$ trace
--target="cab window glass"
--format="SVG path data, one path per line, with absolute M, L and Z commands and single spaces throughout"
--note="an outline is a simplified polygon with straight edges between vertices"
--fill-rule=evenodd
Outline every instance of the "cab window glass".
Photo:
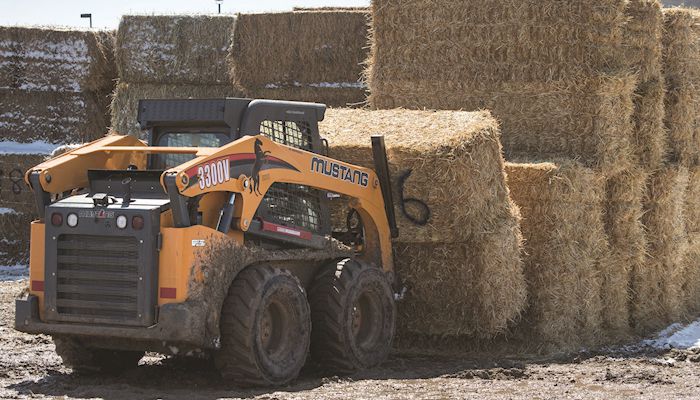
M 161 135 L 156 146 L 169 147 L 220 147 L 228 142 L 228 138 L 225 134 L 217 133 L 203 133 L 181 132 L 170 132 Z M 196 155 L 188 154 L 159 154 L 154 158 L 153 169 L 168 169 L 194 159 Z

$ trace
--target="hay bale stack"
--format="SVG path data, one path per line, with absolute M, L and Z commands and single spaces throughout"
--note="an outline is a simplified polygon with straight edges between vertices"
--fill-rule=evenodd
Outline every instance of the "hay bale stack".
M 249 97 L 286 99 L 304 101 L 323 102 L 331 106 L 345 106 L 365 102 L 365 85 L 361 82 L 362 64 L 367 57 L 367 10 L 344 9 L 340 10 L 307 10 L 282 13 L 252 14 L 238 15 L 229 59 L 233 83 L 244 88 Z
M 89 142 L 98 138 L 106 133 L 108 122 L 108 112 L 109 98 L 106 92 L 68 92 L 46 91 L 32 91 L 17 89 L 0 89 L 0 137 L 7 140 L 24 143 L 40 141 L 59 144 L 69 144 Z
M 662 58 L 663 14 L 658 0 L 630 0 L 625 13 L 630 19 L 625 26 L 623 40 L 624 54 L 627 64 L 638 76 L 638 84 L 635 91 L 633 120 L 634 126 L 632 142 L 638 161 L 648 173 L 660 168 L 668 149 L 664 127 L 664 103 L 665 87 L 662 66 Z
M 684 260 L 684 267 L 686 279 L 684 281 L 681 289 L 683 294 L 683 304 L 686 316 L 691 317 L 697 316 L 700 311 L 700 261 L 700 233 L 695 233 L 689 234 L 689 244 L 688 251 Z
M 601 287 L 609 263 L 607 246 L 603 223 L 604 179 L 600 174 L 575 162 L 563 160 L 559 163 L 520 164 L 506 163 L 506 170 L 513 199 L 520 209 L 522 216 L 521 226 L 525 243 L 525 274 L 528 286 L 528 306 L 521 329 L 530 342 L 547 351 L 576 350 L 581 346 L 596 344 L 601 338 L 602 312 Z
M 399 332 L 435 335 L 463 335 L 490 337 L 503 331 L 519 314 L 525 302 L 525 287 L 520 258 L 520 237 L 517 208 L 511 202 L 505 180 L 497 123 L 488 112 L 420 111 L 399 110 L 379 111 L 344 109 L 329 109 L 320 125 L 321 135 L 329 140 L 331 157 L 364 166 L 372 166 L 370 138 L 371 134 L 384 134 L 396 200 L 402 191 L 405 199 L 413 198 L 422 202 L 430 209 L 430 217 L 425 225 L 418 225 L 397 207 L 400 236 L 396 241 L 396 271 L 409 291 L 399 309 Z M 412 172 L 400 190 L 398 177 L 407 171 Z M 406 201 L 408 215 L 416 210 L 410 208 L 413 202 Z
M 138 108 L 138 101 L 142 99 L 172 99 L 177 98 L 184 99 L 236 97 L 242 94 L 231 85 L 196 85 L 174 84 L 148 84 L 120 82 L 117 86 L 110 106 L 111 112 L 111 122 L 112 130 L 122 134 L 138 136 L 143 134 L 138 124 L 137 118 Z
M 136 119 L 139 99 L 206 98 L 234 97 L 243 95 L 240 90 L 232 86 L 226 59 L 231 42 L 236 19 L 232 16 L 186 15 L 127 15 L 122 17 L 117 34 L 116 47 L 116 57 L 119 75 L 119 82 L 116 88 L 111 105 L 111 125 L 113 130 L 123 134 L 142 135 Z
M 110 31 L 84 31 L 46 28 L 0 27 L 0 136 L 8 140 L 24 143 L 35 141 L 42 141 L 60 144 L 81 142 L 93 140 L 105 134 L 106 130 L 107 96 L 112 90 L 116 73 L 113 56 L 114 33 Z
M 71 92 L 100 91 L 111 90 L 116 73 L 113 54 L 114 46 L 114 33 L 110 31 L 83 31 L 54 28 L 0 27 L 0 88 L 7 89 Z
M 121 20 L 116 38 L 116 59 L 120 80 L 132 83 L 151 83 L 217 85 L 230 83 L 226 61 L 226 55 L 229 49 L 235 20 L 234 16 L 186 15 L 124 15 Z
M 29 215 L 15 212 L 7 212 L 0 208 L 0 226 L 4 227 L 0 235 L 0 265 L 8 266 L 9 265 L 27 264 L 29 260 L 30 232 L 30 224 L 32 219 Z
M 677 321 L 683 313 L 683 298 L 682 289 L 684 278 L 684 263 L 688 250 L 688 237 L 686 229 L 685 201 L 689 180 L 688 168 L 680 166 L 667 166 L 651 177 L 648 193 L 644 203 L 646 211 L 643 220 L 648 231 L 649 243 L 649 258 L 645 266 L 633 271 L 631 282 L 632 294 L 632 324 L 639 333 L 646 333 L 664 326 L 669 322 Z
M 664 10 L 663 61 L 663 67 L 666 85 L 665 110 L 666 108 L 665 125 L 668 132 L 669 154 L 670 161 L 690 167 L 700 164 L 700 134 L 697 127 L 700 98 L 700 44 L 700 11 L 693 9 L 674 8 Z
M 502 123 L 502 141 L 507 159 L 524 158 L 548 159 L 573 158 L 611 174 L 622 171 L 634 163 L 631 146 L 633 101 L 636 77 L 627 73 L 626 61 L 622 54 L 623 29 L 628 17 L 624 14 L 627 0 L 603 0 L 591 2 L 549 0 L 516 2 L 490 0 L 486 2 L 420 1 L 400 2 L 381 0 L 372 4 L 372 47 L 367 74 L 371 94 L 368 100 L 372 106 L 379 109 L 396 107 L 465 110 L 489 108 Z

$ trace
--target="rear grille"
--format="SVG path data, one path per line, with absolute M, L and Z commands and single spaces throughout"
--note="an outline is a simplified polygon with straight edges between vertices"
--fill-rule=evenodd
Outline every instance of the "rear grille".
M 134 320 L 138 319 L 138 270 L 139 248 L 137 239 L 133 237 L 105 237 L 89 235 L 60 235 L 57 244 L 57 277 L 56 310 L 58 314 L 65 316 L 110 319 L 117 321 Z

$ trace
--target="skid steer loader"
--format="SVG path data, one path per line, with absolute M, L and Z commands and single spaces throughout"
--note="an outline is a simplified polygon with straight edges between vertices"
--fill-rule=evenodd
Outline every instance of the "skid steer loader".
M 172 354 L 211 354 L 222 376 L 240 385 L 283 385 L 295 379 L 308 358 L 334 372 L 345 373 L 374 366 L 386 359 L 394 335 L 395 315 L 391 238 L 397 235 L 383 137 L 372 137 L 375 171 L 327 157 L 328 144 L 319 136 L 318 123 L 325 116 L 324 104 L 229 98 L 206 100 L 141 100 L 138 111 L 138 124 L 149 134 L 146 142 L 131 136 L 108 136 L 58 156 L 26 171 L 25 180 L 33 191 L 41 218 L 31 224 L 30 277 L 29 294 L 16 302 L 16 330 L 52 336 L 61 359 L 75 369 L 117 370 L 136 365 L 146 350 Z M 339 195 L 348 197 L 352 208 L 348 232 L 331 232 L 328 201 Z

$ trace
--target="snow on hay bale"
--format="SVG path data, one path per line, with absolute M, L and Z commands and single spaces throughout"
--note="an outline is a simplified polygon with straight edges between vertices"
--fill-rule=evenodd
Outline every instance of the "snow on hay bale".
M 528 286 L 528 307 L 524 315 L 521 330 L 529 342 L 534 342 L 538 348 L 548 350 L 569 350 L 596 343 L 600 338 L 602 320 L 601 287 L 608 261 L 607 246 L 603 223 L 604 181 L 601 175 L 572 161 L 562 161 L 557 164 L 550 163 L 526 164 L 506 163 L 506 169 L 511 195 L 521 211 L 522 217 L 521 227 L 525 241 L 524 257 L 525 275 Z
M 61 143 L 66 144 L 87 142 L 103 136 L 107 130 L 108 95 L 104 92 L 83 92 L 31 91 L 16 89 L 0 89 L 0 136 L 6 140 L 21 142 L 45 141 L 52 143 Z
M 331 157 L 359 165 L 373 167 L 370 136 L 374 134 L 384 134 L 386 143 L 392 180 L 399 199 L 400 176 L 410 173 L 403 183 L 403 197 L 416 199 L 424 203 L 430 211 L 429 219 L 423 226 L 410 218 L 421 219 L 423 210 L 413 209 L 414 202 L 406 202 L 407 213 L 396 210 L 401 242 L 420 243 L 460 243 L 505 221 L 513 218 L 503 168 L 498 125 L 488 112 L 385 110 L 375 111 L 344 109 L 329 109 L 319 127 L 321 136 L 329 140 Z
M 11 89 L 76 92 L 109 90 L 113 87 L 116 76 L 113 53 L 114 47 L 114 31 L 85 31 L 54 28 L 0 27 L 0 88 Z
M 172 84 L 144 84 L 120 82 L 117 86 L 111 105 L 111 122 L 112 130 L 122 134 L 128 134 L 138 136 L 143 133 L 138 124 L 137 118 L 138 108 L 138 101 L 142 99 L 171 99 L 178 98 L 182 99 L 193 98 L 191 99 L 234 97 L 242 95 L 232 85 L 194 85 Z
M 649 243 L 649 258 L 645 266 L 633 270 L 631 282 L 632 296 L 632 324 L 639 333 L 646 333 L 660 328 L 673 321 L 677 321 L 682 314 L 682 288 L 684 279 L 683 272 L 685 259 L 688 251 L 688 237 L 686 229 L 685 201 L 689 180 L 689 173 L 687 168 L 680 166 L 667 166 L 657 172 L 651 178 L 645 204 L 646 211 L 643 220 L 648 231 Z
M 234 84 L 243 87 L 251 97 L 274 98 L 324 102 L 332 106 L 344 106 L 365 101 L 365 87 L 361 80 L 362 64 L 367 57 L 367 10 L 334 10 L 308 11 L 296 12 L 238 15 L 229 60 Z
M 521 238 L 518 225 L 518 210 L 510 200 L 505 180 L 497 123 L 488 112 L 428 111 L 413 111 L 405 110 L 377 111 L 342 109 L 329 109 L 320 125 L 321 135 L 330 141 L 330 157 L 365 166 L 372 166 L 370 135 L 384 133 L 396 199 L 403 192 L 407 214 L 397 207 L 400 236 L 396 241 L 396 271 L 408 291 L 399 309 L 399 331 L 431 335 L 463 335 L 490 337 L 502 331 L 519 315 L 525 301 L 525 290 L 520 253 Z M 419 218 L 423 210 L 414 208 L 416 200 L 423 202 L 431 212 L 425 225 L 416 224 L 406 215 Z M 411 171 L 400 190 L 399 176 L 405 176 Z
M 234 16 L 184 15 L 127 15 L 122 17 L 117 34 L 116 53 L 116 61 L 120 79 L 130 83 L 204 84 L 226 84 L 230 82 L 226 57 L 230 44 L 235 20 Z
M 659 168 L 665 158 L 667 150 L 666 134 L 663 126 L 665 89 L 662 68 L 662 51 L 663 17 L 659 0 L 630 0 L 625 11 L 630 21 L 625 25 L 623 42 L 624 50 L 624 56 L 628 65 L 638 76 L 638 84 L 635 91 L 633 120 L 634 126 L 632 142 L 638 160 L 645 170 L 650 172 Z
M 691 167 L 700 163 L 700 135 L 697 127 L 698 115 L 698 106 L 700 102 L 700 87 L 697 83 L 700 79 L 700 11 L 693 9 L 673 8 L 664 10 L 663 61 L 663 67 L 666 84 L 666 95 L 665 106 L 666 110 L 665 123 L 668 134 L 671 161 L 679 162 L 686 166 Z
M 41 163 L 46 157 L 46 155 L 40 154 L 6 154 L 0 153 L 0 209 L 10 209 L 16 212 L 32 215 L 36 215 L 36 207 L 33 193 L 24 181 L 24 175 L 27 170 Z

